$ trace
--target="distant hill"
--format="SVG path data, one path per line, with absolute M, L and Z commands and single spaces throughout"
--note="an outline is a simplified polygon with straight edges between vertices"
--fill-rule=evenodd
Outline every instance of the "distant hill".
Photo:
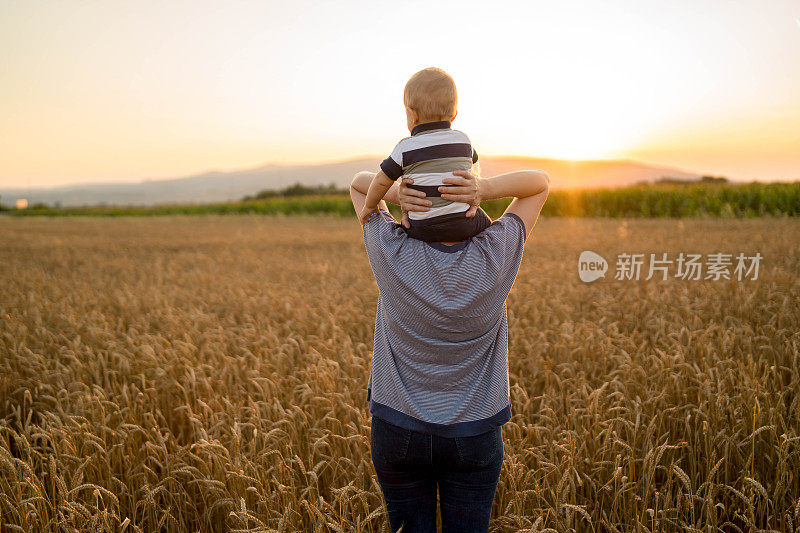
M 74 206 L 107 204 L 112 205 L 148 205 L 170 203 L 200 203 L 237 200 L 265 189 L 279 189 L 294 184 L 347 186 L 355 173 L 360 170 L 377 170 L 380 159 L 376 157 L 356 159 L 333 163 L 302 165 L 266 165 L 255 168 L 228 172 L 215 171 L 179 178 L 115 184 L 111 183 L 80 184 L 43 189 L 0 189 L 0 203 L 13 206 L 17 198 L 27 198 L 30 205 L 41 202 L 50 205 Z M 486 176 L 522 169 L 542 169 L 550 173 L 553 189 L 585 187 L 620 187 L 645 181 L 650 182 L 666 177 L 682 180 L 697 180 L 701 175 L 672 168 L 655 166 L 637 162 L 616 160 L 576 161 L 509 156 L 482 156 L 481 161 L 482 175 Z

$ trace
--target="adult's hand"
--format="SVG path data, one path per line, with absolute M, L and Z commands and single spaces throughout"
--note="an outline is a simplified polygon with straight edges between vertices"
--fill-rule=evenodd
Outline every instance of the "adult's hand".
M 426 199 L 426 194 L 421 191 L 407 187 L 407 185 L 415 183 L 411 177 L 406 179 L 402 179 L 398 189 L 398 193 L 399 201 L 402 212 L 402 225 L 409 229 L 410 225 L 408 217 L 408 212 L 414 211 L 419 212 L 424 212 L 429 210 L 432 202 Z
M 442 180 L 445 185 L 438 188 L 441 193 L 442 199 L 457 202 L 461 202 L 469 204 L 470 206 L 466 213 L 466 217 L 474 217 L 482 199 L 482 180 L 468 171 L 455 171 L 453 177 L 447 177 Z

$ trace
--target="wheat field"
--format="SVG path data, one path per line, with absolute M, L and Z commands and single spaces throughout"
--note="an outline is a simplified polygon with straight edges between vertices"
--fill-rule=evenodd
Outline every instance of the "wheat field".
M 213 216 L 124 218 L 0 218 L 0 531 L 388 531 L 385 510 L 369 454 L 370 421 L 366 393 L 377 292 L 355 218 Z M 800 531 L 800 220 L 627 220 L 550 218 L 541 220 L 530 238 L 509 305 L 512 420 L 503 427 L 505 459 L 492 514 L 491 531 L 694 532 Z M 649 280 L 580 282 L 576 258 L 586 248 L 610 258 L 621 252 L 760 252 L 764 258 L 758 280 L 730 281 Z

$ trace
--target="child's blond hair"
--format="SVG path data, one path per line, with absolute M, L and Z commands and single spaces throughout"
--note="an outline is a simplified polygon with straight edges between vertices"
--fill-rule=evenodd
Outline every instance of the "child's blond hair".
M 404 102 L 405 106 L 417 112 L 420 122 L 449 120 L 456 114 L 457 98 L 457 93 L 454 81 L 446 72 L 439 68 L 429 67 L 414 74 L 405 85 L 404 94 Z

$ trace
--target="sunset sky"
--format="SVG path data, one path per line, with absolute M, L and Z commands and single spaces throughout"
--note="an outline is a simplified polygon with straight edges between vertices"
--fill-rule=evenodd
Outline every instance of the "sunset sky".
M 744 179 L 800 179 L 800 0 L 681 0 L 521 2 L 392 2 L 146 1 L 0 2 L 0 136 L 0 187 L 40 187 L 79 182 L 132 181 L 180 176 L 213 169 L 232 170 L 268 163 L 325 162 L 366 155 L 386 155 L 407 132 L 402 103 L 402 89 L 409 75 L 426 66 L 440 66 L 455 78 L 459 92 L 459 114 L 453 126 L 467 132 L 480 154 L 508 154 L 576 159 L 629 158 Z

